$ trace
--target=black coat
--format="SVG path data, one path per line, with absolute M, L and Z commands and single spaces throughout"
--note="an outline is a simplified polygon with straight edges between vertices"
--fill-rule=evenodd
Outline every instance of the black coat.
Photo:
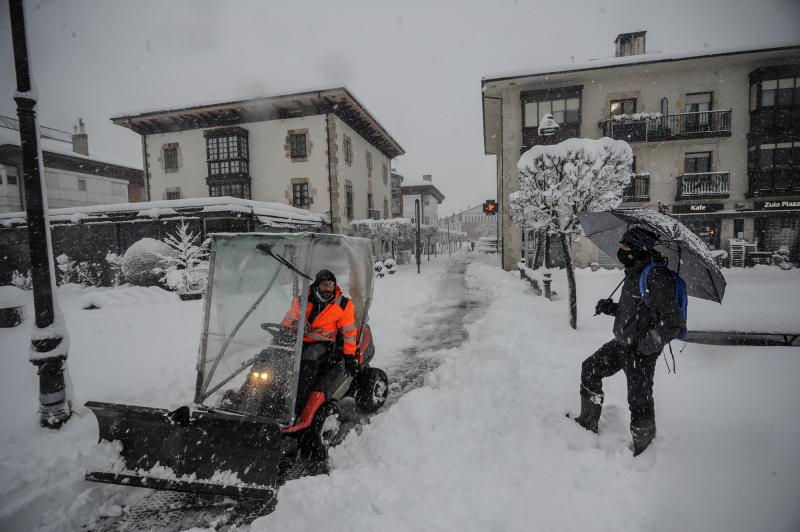
M 670 273 L 663 268 L 654 268 L 648 276 L 650 290 L 649 305 L 645 304 L 640 291 L 640 277 L 647 262 L 641 262 L 625 270 L 626 277 L 622 285 L 620 297 L 615 309 L 615 320 L 613 330 L 616 339 L 620 344 L 628 346 L 636 345 L 638 352 L 643 355 L 659 354 L 666 343 L 681 331 L 676 325 L 680 320 L 680 309 L 675 300 L 675 286 Z

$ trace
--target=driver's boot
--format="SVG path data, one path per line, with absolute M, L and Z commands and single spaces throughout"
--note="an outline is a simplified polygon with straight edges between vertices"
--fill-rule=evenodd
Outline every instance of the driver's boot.
M 594 393 L 581 384 L 580 392 L 581 402 L 581 412 L 579 416 L 573 419 L 579 424 L 586 429 L 596 433 L 598 432 L 598 422 L 601 414 L 604 394 L 600 393 Z

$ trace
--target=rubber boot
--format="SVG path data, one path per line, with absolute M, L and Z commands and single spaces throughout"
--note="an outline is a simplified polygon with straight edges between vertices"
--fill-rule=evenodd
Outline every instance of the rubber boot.
M 632 451 L 634 457 L 637 456 L 646 450 L 656 435 L 656 426 L 654 420 L 649 420 L 641 423 L 638 427 L 631 424 L 630 428 L 631 430 L 633 445 Z
M 575 418 L 576 422 L 586 429 L 598 434 L 598 422 L 601 414 L 604 395 L 592 392 L 582 385 L 580 390 L 581 402 L 581 412 L 579 416 Z

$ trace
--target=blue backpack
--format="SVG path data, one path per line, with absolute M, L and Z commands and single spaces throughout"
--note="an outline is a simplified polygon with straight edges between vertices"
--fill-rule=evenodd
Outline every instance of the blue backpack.
M 669 273 L 673 281 L 675 287 L 674 302 L 679 307 L 678 312 L 682 319 L 680 323 L 676 323 L 675 326 L 680 329 L 679 334 L 669 340 L 676 339 L 687 340 L 688 336 L 688 330 L 687 326 L 688 318 L 688 295 L 685 281 L 675 272 L 671 270 L 663 263 L 651 262 L 646 265 L 641 274 L 639 283 L 640 293 L 645 304 L 649 305 L 650 301 L 649 298 L 650 290 L 648 286 L 648 278 L 653 269 L 658 268 L 662 268 Z

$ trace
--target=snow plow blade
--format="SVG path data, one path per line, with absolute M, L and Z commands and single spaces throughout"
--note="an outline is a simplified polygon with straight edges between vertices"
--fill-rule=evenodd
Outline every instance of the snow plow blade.
M 272 420 L 210 411 L 192 411 L 185 406 L 173 411 L 155 408 L 89 401 L 85 405 L 92 410 L 98 420 L 100 441 L 120 441 L 122 445 L 121 456 L 125 464 L 126 472 L 91 472 L 86 475 L 87 480 L 160 489 L 243 497 L 269 497 L 274 494 L 281 455 L 281 435 L 279 426 Z M 166 472 L 158 468 L 150 472 L 155 465 L 169 468 Z

